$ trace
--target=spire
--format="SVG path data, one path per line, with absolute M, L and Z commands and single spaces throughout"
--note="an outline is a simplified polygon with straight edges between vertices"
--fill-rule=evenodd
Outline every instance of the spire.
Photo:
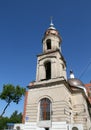
M 52 16 L 50 19 L 51 19 L 50 27 L 47 29 L 54 29 L 55 31 L 56 28 L 54 26 L 52 18 L 53 20 Z
M 50 20 L 51 20 L 50 26 L 54 26 L 53 21 L 51 16 Z
M 72 70 L 70 70 L 70 76 L 71 80 L 73 78 L 75 78 L 74 74 Z

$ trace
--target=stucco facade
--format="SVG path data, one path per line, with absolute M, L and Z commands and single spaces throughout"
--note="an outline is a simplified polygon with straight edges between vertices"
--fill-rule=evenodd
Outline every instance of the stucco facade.
M 28 117 L 28 120 L 25 121 L 27 124 L 31 122 L 32 123 L 36 122 L 36 125 L 35 130 L 37 127 L 42 128 L 49 128 L 53 130 L 56 126 L 52 125 L 57 123 L 59 124 L 57 127 L 59 128 L 55 128 L 56 129 L 61 129 L 62 122 L 65 122 L 65 126 L 64 130 L 67 130 L 68 127 L 70 127 L 70 125 L 74 124 L 80 127 L 84 130 L 89 130 L 91 126 L 91 118 L 88 111 L 88 107 L 87 98 L 83 91 L 82 90 L 78 90 L 75 92 L 72 91 L 67 83 L 67 81 L 61 78 L 59 78 L 59 79 L 48 82 L 43 81 L 39 84 L 35 83 L 36 84 L 32 86 L 34 87 L 28 91 L 28 95 L 30 95 L 32 96 L 28 96 L 27 100 L 26 111 L 26 117 Z M 40 121 L 39 118 L 39 107 L 40 101 L 42 98 L 46 98 L 50 99 L 51 103 L 51 119 L 48 121 Z

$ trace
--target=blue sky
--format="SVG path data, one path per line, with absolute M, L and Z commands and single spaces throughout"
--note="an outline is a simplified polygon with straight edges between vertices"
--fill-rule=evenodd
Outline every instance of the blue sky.
M 33 80 L 35 80 L 36 74 L 36 69 L 37 59 L 36 55 L 42 53 L 42 38 L 46 29 L 49 27 L 50 21 L 50 17 L 53 16 L 53 22 L 56 28 L 60 33 L 63 39 L 61 47 L 62 47 L 62 53 L 67 63 L 67 75 L 69 78 L 69 73 L 70 69 L 73 69 L 75 76 L 75 77 L 80 78 L 85 83 L 89 83 L 91 79 L 91 0 L 37 0 L 39 1 L 33 0 L 4 0 L 0 1 L 0 92 L 2 91 L 3 85 L 3 84 L 7 84 L 10 83 L 14 85 L 20 85 L 21 87 L 25 87 Z M 16 109 L 20 112 L 24 111 L 23 110 L 23 104 L 24 106 L 23 100 L 18 104 L 20 105 L 16 105 L 12 103 L 5 113 L 5 116 L 10 116 Z M 0 100 L 0 113 L 4 107 L 6 103 L 5 102 Z

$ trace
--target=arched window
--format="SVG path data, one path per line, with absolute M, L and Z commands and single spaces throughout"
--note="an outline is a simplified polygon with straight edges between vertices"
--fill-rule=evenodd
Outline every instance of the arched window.
M 49 128 L 45 128 L 45 130 L 49 130 Z
M 51 49 L 51 40 L 49 39 L 48 38 L 46 42 L 47 48 L 48 49 L 46 50 Z
M 78 128 L 77 127 L 73 127 L 72 130 L 78 130 Z
M 20 130 L 20 126 L 18 126 L 17 125 L 16 130 Z
M 49 79 L 51 79 L 51 62 L 46 62 L 45 65 L 45 69 L 46 73 L 45 71 L 47 81 Z
M 50 105 L 51 103 L 49 99 L 47 98 L 43 98 L 42 100 L 41 98 L 40 105 L 40 120 L 50 120 Z

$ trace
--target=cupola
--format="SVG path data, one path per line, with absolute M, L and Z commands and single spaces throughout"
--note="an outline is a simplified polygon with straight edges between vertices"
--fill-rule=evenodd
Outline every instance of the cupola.
M 43 53 L 45 53 L 51 51 L 60 50 L 60 44 L 62 41 L 62 39 L 59 33 L 54 26 L 53 21 L 52 23 L 52 19 L 49 27 L 46 31 L 45 31 L 42 42 L 43 42 Z
M 68 79 L 68 82 L 70 86 L 77 87 L 81 86 L 84 87 L 84 85 L 80 79 L 75 78 L 73 71 L 71 69 L 70 74 L 70 79 Z
M 79 89 L 85 90 L 84 91 L 87 97 L 87 91 L 86 91 L 84 83 L 79 79 L 77 77 L 76 79 L 72 70 L 70 72 L 70 78 L 68 79 L 68 83 L 72 89 L 73 90 L 75 91 Z

